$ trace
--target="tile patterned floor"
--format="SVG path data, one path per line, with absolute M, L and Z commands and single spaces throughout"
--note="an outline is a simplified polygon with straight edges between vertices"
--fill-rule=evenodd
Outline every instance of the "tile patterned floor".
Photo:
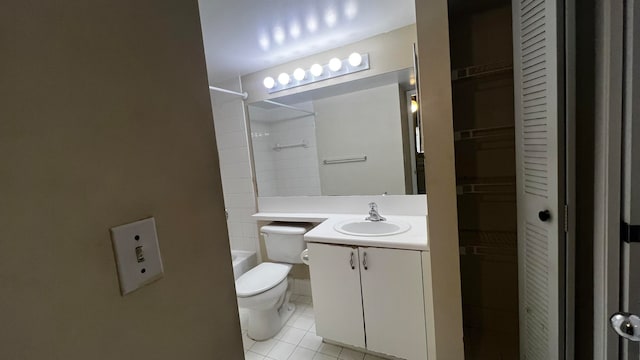
M 315 322 L 312 302 L 310 297 L 293 295 L 290 301 L 297 305 L 295 312 L 280 332 L 273 338 L 266 341 L 257 342 L 249 338 L 246 333 L 247 315 L 246 309 L 240 309 L 240 316 L 242 329 L 243 343 L 245 351 L 245 360 L 374 360 L 384 360 L 381 358 L 331 344 L 323 343 L 322 338 L 315 334 Z

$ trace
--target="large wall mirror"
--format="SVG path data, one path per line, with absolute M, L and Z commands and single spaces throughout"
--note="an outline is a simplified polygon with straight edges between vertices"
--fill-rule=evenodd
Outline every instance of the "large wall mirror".
M 414 68 L 408 68 L 383 74 L 307 91 L 301 91 L 291 95 L 250 103 L 248 107 L 257 186 L 259 196 L 368 195 L 387 195 L 424 194 L 424 158 L 421 142 L 417 107 Z M 274 101 L 288 106 L 274 105 Z

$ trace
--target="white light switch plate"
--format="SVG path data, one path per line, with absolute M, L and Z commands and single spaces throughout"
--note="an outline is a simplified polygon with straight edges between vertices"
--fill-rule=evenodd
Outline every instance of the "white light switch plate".
M 154 217 L 111 228 L 111 236 L 116 259 L 121 291 L 123 296 L 141 287 L 163 277 L 163 267 L 158 244 L 155 222 Z

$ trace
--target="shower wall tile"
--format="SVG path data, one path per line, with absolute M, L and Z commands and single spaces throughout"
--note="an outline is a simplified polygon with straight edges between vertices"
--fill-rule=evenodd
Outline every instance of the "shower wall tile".
M 220 157 L 220 162 L 223 164 L 235 164 L 247 161 L 247 154 L 243 151 L 238 151 L 238 149 L 230 148 L 232 149 L 222 149 L 219 151 Z
M 271 110 L 259 110 L 257 117 L 264 121 L 252 122 L 252 138 L 256 168 L 256 174 L 259 196 L 267 196 L 321 195 L 314 118 L 313 116 L 299 117 L 299 113 L 295 113 L 290 110 L 276 108 Z M 274 150 L 276 144 L 285 145 L 298 144 L 304 141 L 308 147 L 298 147 L 278 150 Z M 313 103 L 308 102 L 296 105 L 296 106 L 313 112 Z
M 246 135 L 245 131 L 232 131 L 226 132 L 222 131 L 223 136 L 218 139 L 218 148 L 222 150 L 235 150 L 242 151 L 248 148 Z
M 256 212 L 256 196 L 252 179 L 248 132 L 246 125 L 245 112 L 243 101 L 239 97 L 217 92 L 212 92 L 212 102 L 217 146 L 220 162 L 220 167 L 225 205 L 228 215 L 227 221 L 231 248 L 235 250 L 255 251 L 259 254 L 258 237 L 255 221 L 249 222 L 251 219 L 250 215 Z M 240 85 L 239 78 L 215 85 L 216 86 L 240 92 Z
M 232 179 L 222 180 L 224 192 L 230 194 L 236 194 L 253 193 L 253 184 L 251 178 L 230 178 Z
M 255 167 L 256 177 L 259 196 L 277 196 L 277 183 L 276 174 L 274 163 L 274 153 L 272 149 L 274 145 L 270 136 L 271 127 L 268 123 L 258 122 L 252 122 L 251 125 Z
M 220 165 L 222 173 L 222 177 L 232 181 L 238 179 L 250 179 L 251 177 L 250 162 L 247 160 L 235 163 L 225 162 L 221 162 Z

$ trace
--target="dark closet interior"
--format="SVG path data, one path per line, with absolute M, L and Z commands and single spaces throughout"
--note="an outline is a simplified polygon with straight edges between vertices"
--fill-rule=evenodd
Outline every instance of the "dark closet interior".
M 511 2 L 504 1 L 452 0 L 449 5 L 451 53 L 457 188 L 465 354 L 466 360 L 487 359 L 519 359 L 517 224 L 516 211 L 513 70 Z

